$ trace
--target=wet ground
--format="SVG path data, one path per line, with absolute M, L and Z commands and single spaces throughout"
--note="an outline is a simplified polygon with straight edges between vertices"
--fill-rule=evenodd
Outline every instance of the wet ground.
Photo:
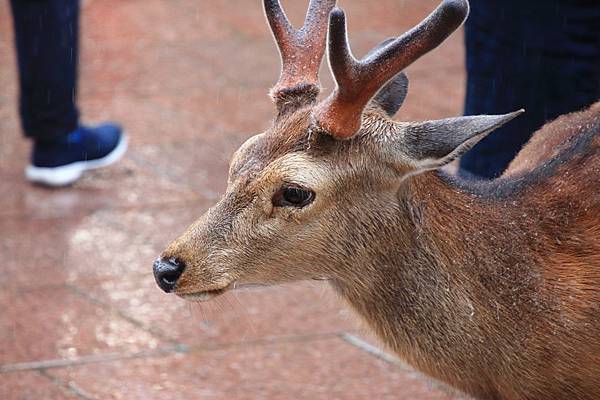
M 193 305 L 162 293 L 153 282 L 151 263 L 164 246 L 213 203 L 224 189 L 229 156 L 247 137 L 266 128 L 275 111 L 266 93 L 278 76 L 279 61 L 258 0 L 205 1 L 189 0 L 86 0 L 83 11 L 80 105 L 86 123 L 112 119 L 124 124 L 132 140 L 126 159 L 111 168 L 91 173 L 70 189 L 52 190 L 29 186 L 22 177 L 30 146 L 20 134 L 16 110 L 16 76 L 8 2 L 0 1 L 0 272 L 0 399 L 413 399 L 453 399 L 381 349 L 325 284 L 311 283 L 238 291 L 204 305 Z M 458 32 L 441 48 L 407 69 L 411 84 L 408 99 L 398 117 L 407 121 L 460 115 L 464 90 L 462 34 Z M 436 0 L 340 1 L 348 14 L 351 41 L 356 54 L 363 54 L 380 40 L 407 30 L 437 5 Z M 306 1 L 284 1 L 293 21 L 300 22 Z M 332 88 L 328 71 L 323 67 L 323 87 Z

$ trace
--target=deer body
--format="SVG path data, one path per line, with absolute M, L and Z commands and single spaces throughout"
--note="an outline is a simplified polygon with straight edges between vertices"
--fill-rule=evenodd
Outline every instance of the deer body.
M 311 0 L 305 24 L 299 31 L 291 27 L 277 0 L 265 0 L 266 13 L 282 57 L 282 75 L 271 93 L 279 110 L 271 128 L 245 142 L 231 161 L 228 188 L 222 199 L 165 250 L 153 266 L 157 283 L 164 290 L 193 301 L 205 301 L 239 284 L 274 284 L 318 277 L 327 279 L 392 351 L 417 369 L 480 400 L 600 399 L 600 134 L 600 103 L 580 114 L 565 117 L 539 131 L 518 156 L 504 176 L 492 182 L 464 181 L 439 169 L 468 150 L 488 133 L 520 114 L 464 117 L 422 122 L 396 122 L 391 119 L 406 95 L 407 79 L 401 71 L 414 60 L 439 44 L 462 23 L 468 12 L 467 0 L 446 0 L 425 21 L 401 37 L 388 39 L 361 60 L 356 60 L 348 47 L 343 11 L 333 8 L 336 0 Z M 329 60 L 338 86 L 323 102 L 317 102 L 319 65 L 325 48 L 326 19 L 329 15 Z
M 370 264 L 357 266 L 356 275 L 347 280 L 336 280 L 332 284 L 393 351 L 413 366 L 478 398 L 487 399 L 594 399 L 600 396 L 600 244 L 600 134 L 600 114 L 587 112 L 591 129 L 578 136 L 558 157 L 549 160 L 522 176 L 477 184 L 466 182 L 457 183 L 455 178 L 434 171 L 415 177 L 404 189 L 405 193 L 380 220 L 382 232 L 373 234 L 386 239 L 373 242 Z

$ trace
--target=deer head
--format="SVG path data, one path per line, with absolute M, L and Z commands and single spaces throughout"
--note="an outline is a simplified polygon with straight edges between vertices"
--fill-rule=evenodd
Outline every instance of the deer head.
M 463 23 L 470 9 L 466 0 L 445 0 L 430 16 L 404 35 L 384 41 L 359 61 L 354 57 L 348 44 L 344 11 L 335 7 L 335 0 L 311 0 L 304 26 L 297 30 L 291 26 L 277 0 L 264 0 L 265 12 L 281 54 L 282 66 L 280 79 L 270 92 L 278 112 L 269 130 L 248 139 L 234 155 L 230 165 L 227 190 L 222 199 L 167 248 L 154 265 L 155 278 L 161 288 L 191 300 L 206 300 L 238 284 L 272 284 L 318 277 L 342 280 L 362 279 L 358 270 L 368 269 L 377 253 L 386 252 L 397 229 L 402 226 L 401 198 L 411 195 L 401 190 L 408 178 L 439 168 L 460 156 L 491 131 L 515 117 L 518 112 L 505 115 L 464 117 L 422 122 L 398 122 L 391 119 L 405 98 L 408 82 L 402 70 L 424 54 L 435 48 Z M 319 90 L 318 72 L 325 49 L 328 24 L 328 60 L 337 85 L 333 93 L 322 102 L 317 101 Z

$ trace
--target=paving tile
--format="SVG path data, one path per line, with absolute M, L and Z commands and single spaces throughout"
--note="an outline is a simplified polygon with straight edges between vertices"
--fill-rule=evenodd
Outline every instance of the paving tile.
M 356 318 L 326 284 L 306 282 L 256 289 L 241 289 L 229 292 L 209 302 L 199 304 L 186 302 L 176 296 L 163 293 L 156 285 L 149 269 L 147 275 L 127 280 L 108 280 L 100 282 L 84 282 L 76 284 L 77 288 L 97 300 L 119 310 L 128 316 L 140 322 L 151 330 L 190 346 L 213 347 L 227 344 L 271 340 L 286 337 L 334 333 L 358 328 Z
M 180 188 L 189 190 L 207 200 L 211 206 L 220 198 L 226 187 L 230 159 L 235 151 L 247 138 L 243 135 L 229 135 L 217 139 L 208 139 L 200 137 L 195 140 L 164 143 L 157 146 L 151 145 L 141 146 L 138 152 L 131 157 L 136 157 L 136 162 L 140 165 L 147 165 L 162 176 L 177 184 Z
M 158 338 L 146 332 L 129 322 L 83 299 L 64 287 L 47 288 L 25 291 L 13 289 L 3 289 L 0 293 L 0 307 L 3 311 L 0 315 L 0 364 L 5 364 L 48 359 L 65 359 L 92 354 L 118 352 L 131 352 L 156 348 L 162 343 Z
M 84 281 L 93 281 L 111 278 L 134 278 L 151 274 L 152 263 L 161 251 L 203 213 L 212 202 L 199 200 L 186 203 L 162 204 L 140 208 L 110 209 L 73 213 L 67 218 L 50 214 L 43 218 L 13 217 L 0 217 L 0 257 L 3 261 L 3 271 L 7 278 L 0 280 L 0 287 L 10 287 L 22 289 Z M 63 207 L 68 208 L 67 196 Z M 64 195 L 69 192 L 55 192 Z
M 138 359 L 55 370 L 50 372 L 97 398 L 108 399 L 159 399 L 167 397 L 174 400 L 194 398 L 211 399 L 346 399 L 395 399 L 450 400 L 450 396 L 429 387 L 425 380 L 409 371 L 403 370 L 371 356 L 336 338 L 309 342 L 286 343 L 175 355 L 163 358 Z
M 168 243 L 204 212 L 209 203 L 197 201 L 184 206 L 169 207 L 164 205 L 146 208 L 142 211 L 138 209 L 103 210 L 92 212 L 72 213 L 68 218 L 49 216 L 43 218 L 9 217 L 0 218 L 0 257 L 3 261 L 3 271 L 8 278 L 0 280 L 0 287 L 29 288 L 107 278 L 134 277 L 151 273 L 152 262 Z M 67 210 L 69 197 L 61 197 Z M 54 192 L 58 195 L 66 196 L 69 192 Z
M 36 287 L 62 284 L 67 280 L 70 266 L 67 261 L 68 247 L 68 235 L 78 222 L 78 218 L 64 219 L 51 218 L 47 219 L 29 219 L 0 217 L 0 259 L 2 259 L 2 267 L 3 279 L 0 279 L 0 292 L 6 288 L 17 288 Z
M 67 390 L 53 383 L 52 380 L 35 371 L 28 372 L 17 372 L 0 375 L 0 398 L 4 400 L 36 400 L 40 399 L 49 400 L 70 400 L 79 399 L 81 398 Z
M 104 210 L 88 215 L 69 231 L 65 240 L 68 242 L 65 259 L 69 266 L 66 282 L 73 283 L 106 279 L 135 279 L 152 273 L 152 263 L 169 242 L 175 238 L 207 209 L 209 202 L 199 200 L 190 202 L 186 205 L 168 205 L 147 206 L 143 208 Z

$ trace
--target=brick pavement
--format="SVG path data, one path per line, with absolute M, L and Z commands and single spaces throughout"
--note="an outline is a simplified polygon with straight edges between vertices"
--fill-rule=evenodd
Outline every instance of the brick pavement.
M 229 156 L 247 137 L 266 128 L 275 111 L 266 94 L 278 75 L 279 61 L 258 0 L 206 1 L 184 0 L 89 0 L 84 3 L 83 17 L 80 102 L 85 122 L 113 119 L 122 122 L 131 136 L 131 147 L 123 162 L 104 170 L 91 173 L 69 190 L 49 190 L 27 185 L 22 173 L 28 154 L 28 143 L 20 136 L 16 110 L 15 68 L 8 2 L 0 2 L 0 245 L 3 277 L 0 281 L 0 399 L 421 399 L 453 399 L 379 348 L 325 284 L 308 283 L 239 291 L 202 305 L 192 305 L 158 291 L 153 282 L 150 265 L 159 251 L 212 203 L 224 189 Z M 403 120 L 437 118 L 460 114 L 464 89 L 462 36 L 457 33 L 441 48 L 408 69 L 411 85 L 409 96 L 398 117 Z M 386 0 L 378 1 L 340 0 L 348 15 L 351 42 L 359 55 L 381 40 L 410 28 L 436 6 L 436 0 Z M 292 21 L 300 22 L 307 2 L 284 0 Z M 333 87 L 327 69 L 322 70 L 324 88 Z

